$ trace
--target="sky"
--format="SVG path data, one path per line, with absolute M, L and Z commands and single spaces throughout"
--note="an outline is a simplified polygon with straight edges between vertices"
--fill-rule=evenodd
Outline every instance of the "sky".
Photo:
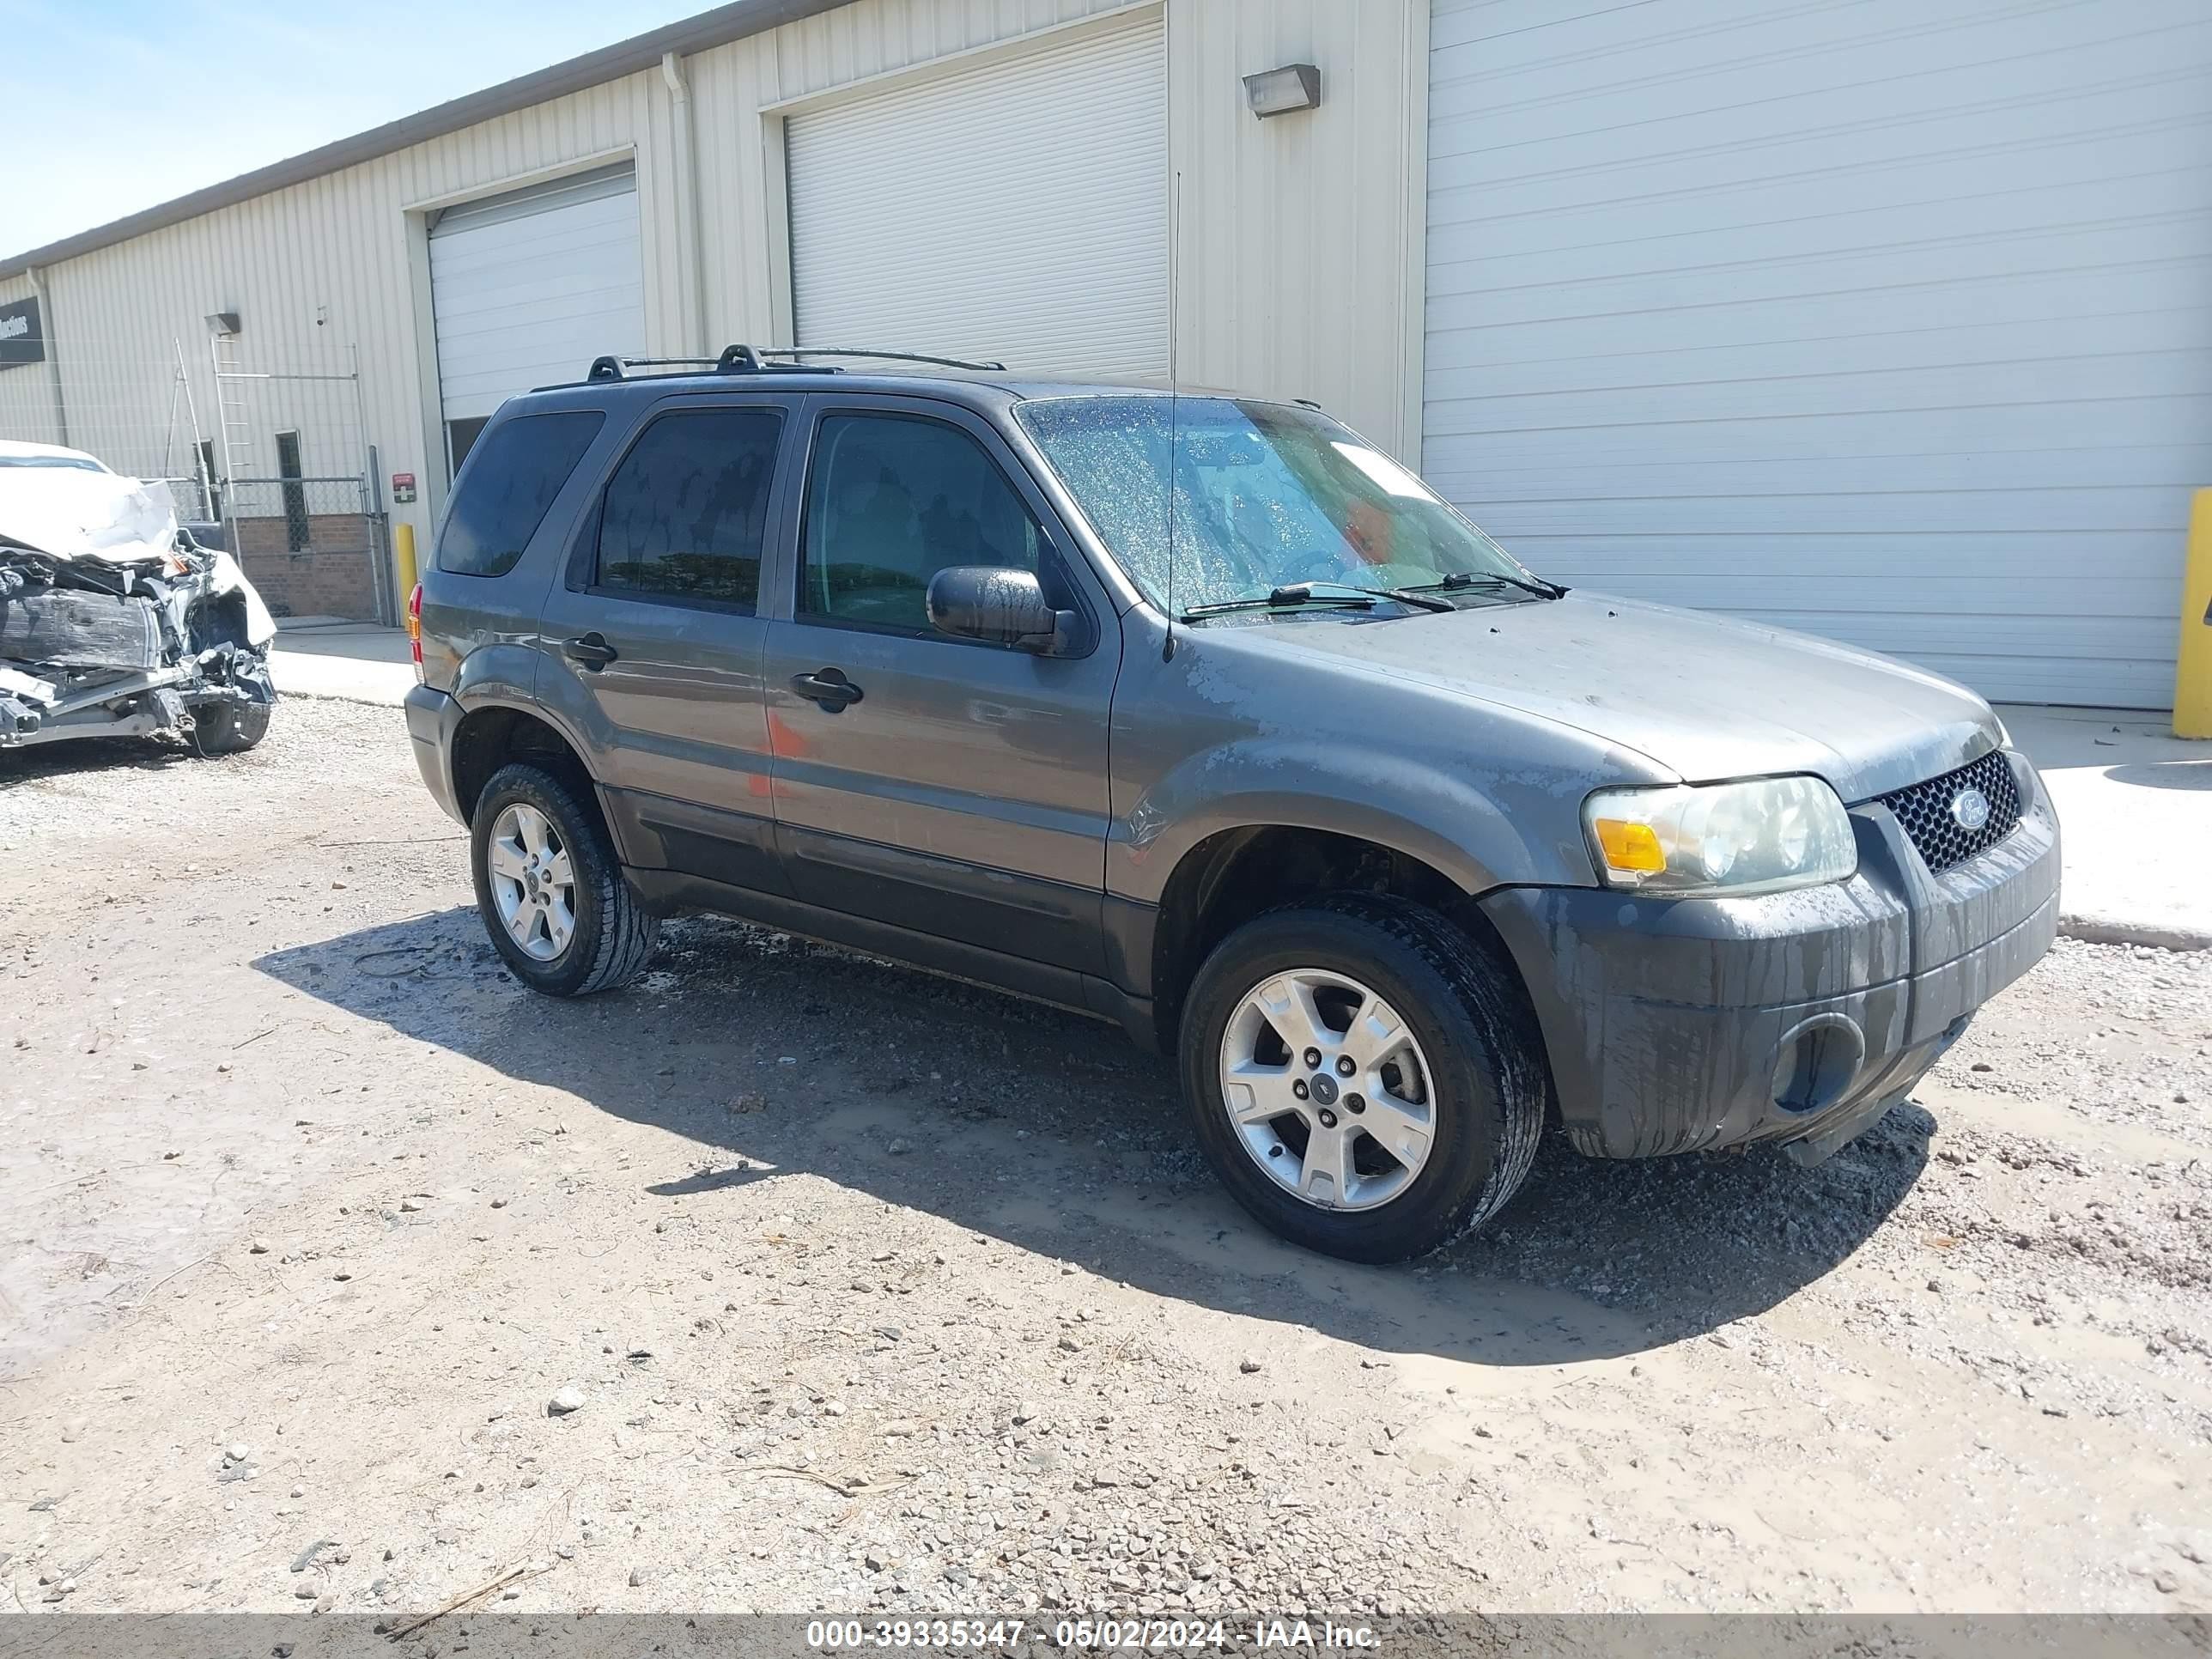
M 0 107 L 8 110 L 9 160 L 0 169 L 0 257 L 20 252 L 470 92 L 712 8 L 708 0 L 0 0 Z

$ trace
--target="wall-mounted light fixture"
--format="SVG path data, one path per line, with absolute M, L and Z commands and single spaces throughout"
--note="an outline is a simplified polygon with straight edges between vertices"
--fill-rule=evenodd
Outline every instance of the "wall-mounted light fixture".
M 240 333 L 240 317 L 237 312 L 221 312 L 207 314 L 204 320 L 210 334 L 221 337 L 233 337 Z
M 1317 67 L 1310 64 L 1291 64 L 1243 77 L 1249 107 L 1261 118 L 1317 107 L 1322 100 L 1321 76 Z

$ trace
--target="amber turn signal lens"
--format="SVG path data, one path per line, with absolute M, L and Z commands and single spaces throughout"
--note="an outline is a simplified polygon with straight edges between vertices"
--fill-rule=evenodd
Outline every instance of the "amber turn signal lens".
M 1654 828 L 1645 823 L 1602 817 L 1594 820 L 1594 827 L 1607 866 L 1615 872 L 1643 874 L 1662 872 L 1667 866 L 1664 854 Z

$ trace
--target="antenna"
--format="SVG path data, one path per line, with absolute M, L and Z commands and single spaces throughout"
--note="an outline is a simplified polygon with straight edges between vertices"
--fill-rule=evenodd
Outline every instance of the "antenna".
M 1179 377 L 1177 312 L 1180 301 L 1179 275 L 1180 206 L 1182 174 L 1178 168 L 1172 178 L 1170 237 L 1170 333 L 1168 346 L 1170 392 L 1165 523 L 1167 544 L 1167 620 L 1162 661 L 1171 661 L 1176 651 L 1175 626 L 1176 526 L 1179 454 Z

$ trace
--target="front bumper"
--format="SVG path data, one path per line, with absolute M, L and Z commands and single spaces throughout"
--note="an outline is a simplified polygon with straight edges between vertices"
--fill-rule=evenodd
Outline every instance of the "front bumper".
M 2033 967 L 2055 939 L 2058 913 L 2059 827 L 2033 768 L 2011 755 L 2024 805 L 2021 824 L 2000 843 L 1938 875 L 1929 872 L 1889 809 L 1874 802 L 1851 810 L 1861 865 L 1851 879 L 1826 886 L 1751 897 L 1652 900 L 1612 889 L 1503 889 L 1481 901 L 1522 969 L 1546 1041 L 1565 1127 L 1577 1149 L 1593 1156 L 1634 1158 L 1770 1140 L 1796 1143 L 1800 1155 L 1824 1156 L 1905 1097 L 1990 997 Z
M 439 806 L 450 817 L 465 824 L 466 819 L 457 806 L 450 763 L 453 735 L 464 713 L 460 704 L 447 693 L 419 683 L 406 693 L 403 704 L 413 750 L 422 781 Z

